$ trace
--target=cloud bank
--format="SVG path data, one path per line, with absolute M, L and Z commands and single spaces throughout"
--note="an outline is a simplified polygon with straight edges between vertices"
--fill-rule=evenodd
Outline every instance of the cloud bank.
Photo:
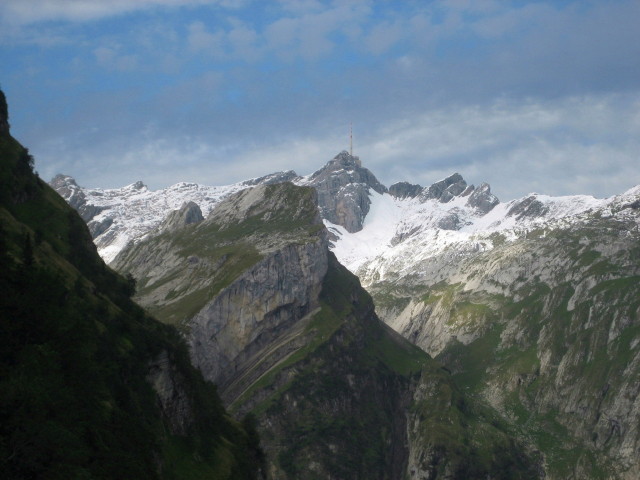
M 222 184 L 283 169 L 310 173 L 348 145 L 348 124 L 353 121 L 357 152 L 365 164 L 386 183 L 408 179 L 428 184 L 456 170 L 472 183 L 488 181 L 503 200 L 530 193 L 613 195 L 640 182 L 637 170 L 640 130 L 640 5 L 637 1 L 481 2 L 456 0 L 425 2 L 323 1 L 204 1 L 152 0 L 103 2 L 95 0 L 23 1 L 7 0 L 0 5 L 0 59 L 7 68 L 0 75 L 0 81 L 10 100 L 13 133 L 31 148 L 43 178 L 61 171 L 75 176 L 86 186 L 119 186 L 141 179 L 155 188 L 181 180 Z

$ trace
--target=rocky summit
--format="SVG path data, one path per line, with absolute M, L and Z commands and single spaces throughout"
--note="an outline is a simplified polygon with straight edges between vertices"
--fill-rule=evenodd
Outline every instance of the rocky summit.
M 138 279 L 138 300 L 165 322 L 177 325 L 189 342 L 192 360 L 211 381 L 218 382 L 223 399 L 236 414 L 256 413 L 274 478 L 458 478 L 636 479 L 640 474 L 640 391 L 639 216 L 640 186 L 605 200 L 585 195 L 554 197 L 536 193 L 501 203 L 486 183 L 470 186 L 458 172 L 425 187 L 401 181 L 387 189 L 357 158 L 343 151 L 314 173 L 303 178 L 292 172 L 278 173 L 221 188 L 182 183 L 154 193 L 135 185 L 115 190 L 57 189 L 69 202 L 101 209 L 90 221 L 108 226 L 94 238 L 102 255 L 117 269 Z M 356 275 L 370 297 L 338 262 Z M 404 337 L 404 341 L 378 321 L 378 317 Z M 166 204 L 177 210 L 166 219 Z

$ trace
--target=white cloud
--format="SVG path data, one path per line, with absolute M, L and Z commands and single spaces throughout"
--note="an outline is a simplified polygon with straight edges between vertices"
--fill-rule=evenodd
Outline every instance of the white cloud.
M 365 38 L 365 42 L 370 52 L 376 55 L 385 53 L 396 43 L 402 38 L 404 33 L 407 29 L 403 22 L 397 21 L 392 23 L 386 22 L 382 22 L 374 26 Z
M 4 0 L 0 6 L 0 15 L 8 23 L 28 24 L 52 20 L 77 21 L 85 21 L 114 16 L 141 10 L 158 7 L 183 7 L 216 3 L 221 6 L 230 8 L 243 6 L 245 2 L 240 0 L 236 1 L 188 0 Z
M 451 107 L 384 124 L 364 141 L 363 160 L 369 162 L 373 171 L 381 171 L 391 181 L 415 179 L 424 185 L 457 171 L 471 182 L 489 181 L 503 200 L 519 197 L 531 191 L 556 195 L 581 193 L 607 196 L 621 192 L 640 182 L 640 175 L 636 167 L 640 154 L 640 95 L 602 95 L 565 98 L 560 101 L 500 101 L 488 106 Z
M 534 192 L 553 195 L 586 194 L 605 197 L 620 193 L 640 182 L 637 166 L 640 149 L 640 95 L 605 95 L 567 98 L 559 101 L 516 101 L 504 100 L 488 105 L 472 105 L 439 109 L 415 116 L 384 120 L 372 132 L 362 132 L 355 124 L 355 154 L 386 185 L 402 180 L 427 185 L 458 171 L 470 183 L 488 182 L 501 200 L 506 201 Z M 310 137 L 289 136 L 275 127 L 272 136 L 203 136 L 173 135 L 151 128 L 141 134 L 126 138 L 114 137 L 72 154 L 62 144 L 45 146 L 51 159 L 74 158 L 74 164 L 40 165 L 44 157 L 35 149 L 38 170 L 48 178 L 60 171 L 71 174 L 84 170 L 84 177 L 78 178 L 88 186 L 120 186 L 141 179 L 154 189 L 182 181 L 193 181 L 213 185 L 227 184 L 277 171 L 293 169 L 300 174 L 310 174 L 348 146 L 347 127 L 334 124 Z M 201 90 L 208 81 L 214 89 L 216 76 L 205 76 L 197 88 Z
M 223 32 L 210 33 L 202 21 L 198 21 L 188 25 L 188 34 L 187 41 L 190 49 L 194 51 L 203 51 L 213 56 L 221 56 L 224 52 L 224 36 Z
M 297 58 L 308 60 L 317 60 L 334 52 L 337 46 L 331 35 L 339 31 L 353 42 L 359 40 L 360 25 L 371 12 L 367 4 L 340 2 L 335 6 L 316 11 L 312 8 L 302 11 L 296 10 L 298 16 L 284 17 L 276 20 L 265 28 L 264 35 L 267 48 L 283 59 L 290 60 Z
M 99 65 L 109 70 L 126 71 L 132 71 L 136 69 L 138 65 L 138 58 L 134 55 L 120 55 L 117 48 L 107 47 L 102 46 L 94 49 L 94 55 Z

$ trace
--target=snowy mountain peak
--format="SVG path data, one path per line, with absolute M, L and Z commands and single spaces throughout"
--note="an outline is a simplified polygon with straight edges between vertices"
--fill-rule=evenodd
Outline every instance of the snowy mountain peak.
M 343 150 L 330 161 L 329 164 L 337 164 L 346 167 L 362 167 L 362 163 L 358 156 L 354 156 L 345 150 Z
M 455 173 L 440 181 L 435 183 L 423 190 L 420 196 L 420 200 L 423 202 L 430 199 L 434 199 L 438 200 L 442 203 L 446 203 L 450 201 L 455 197 L 460 195 L 467 191 L 468 184 L 459 173 Z
M 343 227 L 349 232 L 359 231 L 369 210 L 371 192 L 373 191 L 381 194 L 387 192 L 387 188 L 379 182 L 373 173 L 363 167 L 359 158 L 351 155 L 343 150 L 324 166 L 305 179 L 301 179 L 298 184 L 311 186 L 315 188 L 318 193 L 318 202 L 322 217 L 330 222 Z
M 589 196 L 554 197 L 535 194 L 501 204 L 486 182 L 477 187 L 469 185 L 458 172 L 426 187 L 406 182 L 396 183 L 388 189 L 354 156 L 343 150 L 320 169 L 304 178 L 291 171 L 279 172 L 226 186 L 210 186 L 181 182 L 161 190 L 151 191 L 140 181 L 118 189 L 88 189 L 80 187 L 69 175 L 57 175 L 50 183 L 81 215 L 88 225 L 101 256 L 109 263 L 130 240 L 136 242 L 160 227 L 168 213 L 193 202 L 186 210 L 172 214 L 176 219 L 167 223 L 179 225 L 207 217 L 220 201 L 233 193 L 259 185 L 286 182 L 314 187 L 318 194 L 318 205 L 322 217 L 332 233 L 336 254 L 343 263 L 354 271 L 367 265 L 362 277 L 366 283 L 367 272 L 376 272 L 383 279 L 385 269 L 411 263 L 413 258 L 425 260 L 445 250 L 460 253 L 492 248 L 496 238 L 508 241 L 533 232 L 571 224 L 597 211 L 603 216 L 628 215 L 636 217 L 640 204 L 640 186 L 634 187 L 623 194 L 606 200 L 599 200 Z
M 270 174 L 260 177 L 244 181 L 242 184 L 248 186 L 253 186 L 263 184 L 269 184 L 282 183 L 288 181 L 293 182 L 298 181 L 301 177 L 298 176 L 296 172 L 292 170 L 282 172 L 278 172 Z

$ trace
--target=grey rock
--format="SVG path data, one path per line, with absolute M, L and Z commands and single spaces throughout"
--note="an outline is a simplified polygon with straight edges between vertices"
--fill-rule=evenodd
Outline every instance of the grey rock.
M 280 183 L 293 181 L 299 178 L 295 171 L 291 170 L 283 172 L 277 172 L 253 179 L 247 180 L 243 182 L 243 185 L 250 186 L 275 184 Z
M 99 213 L 107 209 L 109 207 L 99 207 L 87 203 L 86 197 L 82 188 L 78 185 L 73 177 L 67 175 L 57 174 L 48 184 L 73 207 L 81 216 L 84 221 L 88 223 Z M 96 238 L 97 234 L 92 237 Z M 96 231 L 100 229 L 98 227 Z
M 363 167 L 359 158 L 351 155 L 347 151 L 342 151 L 321 169 L 313 173 L 306 184 L 315 188 L 318 193 L 318 204 L 322 217 L 335 224 L 342 225 L 348 232 L 355 232 L 362 229 L 363 222 L 370 207 L 369 195 L 371 190 L 381 194 L 387 192 L 387 188 L 379 182 L 369 170 Z
M 436 199 L 445 204 L 455 197 L 460 195 L 467 190 L 467 183 L 459 173 L 454 173 L 454 174 L 440 181 L 435 183 L 428 187 L 425 187 L 419 197 L 420 201 L 424 202 L 430 199 Z
M 517 220 L 525 217 L 534 218 L 543 216 L 547 213 L 548 209 L 543 203 L 538 200 L 535 195 L 532 195 L 514 203 L 510 208 L 507 213 L 508 216 L 515 216 Z
M 467 201 L 468 205 L 476 209 L 480 213 L 484 215 L 493 209 L 499 203 L 499 199 L 491 193 L 490 187 L 488 183 L 483 183 L 477 188 L 472 190 Z
M 93 239 L 95 239 L 102 234 L 108 230 L 112 225 L 114 221 L 113 218 L 108 217 L 101 220 L 102 221 L 91 220 L 88 224 L 89 230 Z
M 444 230 L 458 230 L 462 227 L 460 219 L 456 213 L 452 213 L 439 220 L 437 226 Z
M 189 433 L 189 428 L 193 423 L 195 417 L 188 392 L 189 388 L 188 381 L 177 370 L 165 349 L 148 365 L 149 370 L 146 378 L 156 393 L 161 412 L 168 423 L 172 434 L 185 436 Z
M 179 210 L 175 210 L 171 212 L 159 227 L 160 230 L 172 230 L 184 227 L 184 226 L 198 223 L 204 220 L 200 207 L 195 203 L 190 201 L 183 204 Z
M 398 183 L 391 185 L 388 192 L 391 195 L 399 199 L 414 198 L 418 196 L 422 191 L 423 187 L 417 184 L 412 184 L 408 182 L 398 182 Z
M 640 473 L 640 386 L 639 286 L 635 279 L 640 273 L 637 261 L 639 232 L 635 219 L 626 212 L 617 216 L 587 216 L 579 222 L 496 245 L 491 250 L 445 252 L 422 263 L 393 282 L 374 284 L 369 287 L 381 318 L 408 339 L 446 365 L 453 374 L 475 372 L 481 395 L 510 421 L 514 419 L 514 402 L 523 410 L 532 431 L 543 428 L 550 417 L 565 433 L 558 437 L 559 448 L 584 452 L 573 466 L 579 478 L 598 478 L 592 473 L 606 464 L 610 469 L 608 478 L 633 479 Z M 518 203 L 514 215 L 540 215 L 535 196 Z M 565 478 L 552 468 L 547 473 L 547 478 Z M 484 363 L 477 365 L 470 361 L 480 352 Z M 542 445 L 543 454 L 552 456 L 558 453 Z
M 318 297 L 322 279 L 326 271 L 328 250 L 326 232 L 317 211 L 315 190 L 288 183 L 273 185 L 261 185 L 241 191 L 223 200 L 203 222 L 183 224 L 187 213 L 196 211 L 194 205 L 187 205 L 171 215 L 165 225 L 183 227 L 160 229 L 146 240 L 126 248 L 114 260 L 113 265 L 117 270 L 130 273 L 138 280 L 139 292 L 136 299 L 163 320 L 182 325 L 187 329 L 193 363 L 200 368 L 207 379 L 224 385 L 245 367 L 242 360 L 261 346 L 270 335 L 294 324 L 318 306 Z M 307 219 L 303 230 L 274 232 L 270 235 L 262 235 L 258 227 L 266 222 L 295 224 L 296 220 Z M 235 264 L 241 254 L 250 255 L 250 249 L 256 250 L 254 262 L 238 273 Z M 187 316 L 172 317 L 168 312 L 186 309 L 180 305 L 189 305 Z M 192 246 L 187 250 L 175 240 L 177 234 Z M 230 238 L 240 244 L 237 248 L 227 244 Z M 202 297 L 199 304 L 193 304 L 192 297 Z M 219 291 L 221 283 L 228 284 Z M 273 217 L 282 213 L 283 217 Z

